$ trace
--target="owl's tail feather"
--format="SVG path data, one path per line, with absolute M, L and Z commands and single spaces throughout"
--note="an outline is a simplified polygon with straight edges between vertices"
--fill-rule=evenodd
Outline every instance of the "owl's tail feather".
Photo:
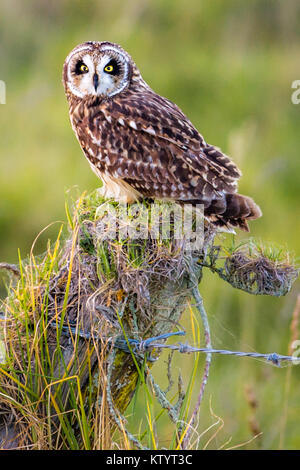
M 261 210 L 257 204 L 249 197 L 235 193 L 225 194 L 224 199 L 213 199 L 208 206 L 204 208 L 204 215 L 212 224 L 220 228 L 221 230 L 230 231 L 230 228 L 238 227 L 244 231 L 249 231 L 247 220 L 253 220 L 259 218 L 262 214 Z
M 250 232 L 247 221 L 256 219 L 262 216 L 262 212 L 259 206 L 250 197 L 235 193 L 226 193 L 221 196 L 213 197 L 210 200 L 206 199 L 204 200 L 200 198 L 199 199 L 177 200 L 177 203 L 182 205 L 189 204 L 196 206 L 201 205 L 204 210 L 204 218 L 221 231 L 235 233 L 234 228 L 238 228 L 244 231 Z

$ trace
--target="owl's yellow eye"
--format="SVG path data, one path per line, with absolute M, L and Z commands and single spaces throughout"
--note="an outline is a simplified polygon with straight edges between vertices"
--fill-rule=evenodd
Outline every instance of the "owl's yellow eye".
M 108 73 L 112 73 L 114 69 L 113 65 L 107 65 L 106 67 L 105 65 L 104 71 Z
M 81 64 L 79 69 L 81 73 L 82 71 L 82 73 L 86 73 L 90 70 L 89 69 L 85 64 Z

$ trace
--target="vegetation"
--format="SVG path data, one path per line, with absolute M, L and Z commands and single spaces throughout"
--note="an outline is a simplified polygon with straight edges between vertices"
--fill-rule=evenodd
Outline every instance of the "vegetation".
M 203 268 L 209 268 L 234 287 L 253 294 L 283 295 L 288 292 L 298 273 L 296 268 L 287 262 L 287 255 L 270 256 L 270 250 L 261 249 L 251 241 L 228 251 L 227 256 L 220 256 L 223 247 L 214 244 L 215 234 L 210 226 L 205 227 L 203 246 L 187 250 L 186 238 L 179 239 L 174 227 L 178 224 L 174 211 L 171 215 L 169 237 L 163 238 L 153 232 L 153 224 L 167 225 L 165 206 L 156 207 L 153 220 L 153 205 L 147 201 L 128 207 L 128 219 L 120 217 L 122 208 L 114 201 L 105 201 L 96 192 L 81 196 L 72 210 L 66 205 L 70 236 L 61 243 L 61 229 L 54 245 L 48 244 L 47 252 L 37 260 L 32 251 L 28 261 L 20 263 L 20 268 L 4 264 L 0 266 L 13 274 L 14 281 L 9 287 L 1 315 L 2 355 L 0 373 L 0 446 L 39 449 L 77 449 L 142 448 L 199 449 L 199 437 L 193 436 L 199 408 L 207 381 L 212 357 L 208 352 L 200 390 L 195 404 L 192 399 L 199 358 L 195 358 L 187 389 L 179 373 L 178 390 L 174 389 L 174 355 L 169 355 L 166 368 L 168 386 L 164 391 L 150 372 L 154 360 L 158 360 L 161 349 L 156 347 L 149 352 L 136 343 L 170 333 L 179 324 L 183 312 L 189 306 L 193 344 L 200 344 L 200 319 L 202 323 L 205 348 L 211 348 L 209 323 L 198 288 L 203 276 Z M 148 423 L 139 429 L 132 422 L 133 432 L 128 427 L 123 413 L 141 388 L 143 392 Z M 164 415 L 168 416 L 173 428 L 172 435 L 162 446 L 159 419 Z M 198 319 L 194 310 L 201 314 Z

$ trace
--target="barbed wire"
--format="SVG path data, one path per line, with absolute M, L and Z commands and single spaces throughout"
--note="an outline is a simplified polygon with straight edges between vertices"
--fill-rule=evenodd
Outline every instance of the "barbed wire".
M 235 351 L 223 349 L 207 348 L 202 348 L 194 347 L 186 343 L 180 343 L 168 345 L 166 344 L 156 343 L 155 341 L 159 339 L 164 339 L 170 336 L 174 336 L 176 334 L 184 335 L 186 332 L 178 332 L 162 335 L 159 337 L 150 338 L 144 341 L 140 341 L 137 345 L 139 351 L 147 351 L 155 349 L 165 349 L 176 350 L 181 353 L 199 353 L 227 355 L 241 357 L 249 357 L 257 359 L 262 359 L 280 368 L 283 362 L 291 362 L 295 365 L 300 364 L 300 359 L 295 356 L 282 355 L 275 352 L 271 353 L 245 352 L 241 351 Z
M 182 354 L 200 353 L 211 354 L 215 354 L 240 357 L 248 357 L 256 359 L 260 359 L 279 367 L 281 367 L 285 362 L 292 363 L 292 365 L 300 365 L 300 357 L 279 354 L 275 352 L 271 353 L 246 352 L 242 351 L 236 351 L 224 349 L 206 348 L 201 348 L 192 346 L 187 343 L 166 344 L 157 342 L 174 336 L 183 336 L 187 333 L 183 331 L 178 331 L 176 332 L 167 333 L 157 336 L 148 338 L 145 340 L 141 340 L 126 338 L 107 338 L 103 340 L 109 344 L 113 344 L 114 348 L 120 349 L 128 353 L 135 352 L 146 353 L 150 353 L 148 360 L 153 362 L 157 359 L 151 356 L 151 352 L 155 349 L 164 349 L 175 350 Z M 87 339 L 95 339 L 95 335 L 88 332 L 84 332 L 76 327 L 63 325 L 62 330 L 62 334 L 71 337 L 71 335 L 77 335 L 82 338 Z M 0 319 L 6 319 L 4 312 L 0 312 Z
M 275 352 L 271 353 L 265 353 L 251 352 L 237 351 L 222 349 L 193 347 L 187 343 L 182 343 L 168 344 L 158 343 L 155 341 L 163 340 L 175 336 L 183 336 L 187 333 L 183 331 L 178 331 L 160 335 L 142 340 L 117 338 L 115 340 L 108 338 L 108 342 L 113 342 L 115 348 L 121 349 L 126 352 L 130 353 L 130 347 L 133 352 L 139 352 L 141 353 L 150 352 L 154 349 L 163 349 L 176 350 L 180 353 L 185 354 L 197 353 L 214 354 L 227 355 L 239 357 L 248 357 L 257 359 L 261 359 L 278 367 L 281 367 L 283 362 L 288 362 L 294 365 L 300 364 L 300 359 L 295 356 L 282 355 Z M 89 333 L 78 332 L 79 336 L 89 339 L 93 336 Z M 76 333 L 76 330 L 71 327 L 63 327 L 63 331 L 66 332 L 65 328 L 71 329 L 72 333 Z M 155 361 L 156 359 L 151 356 L 148 359 Z

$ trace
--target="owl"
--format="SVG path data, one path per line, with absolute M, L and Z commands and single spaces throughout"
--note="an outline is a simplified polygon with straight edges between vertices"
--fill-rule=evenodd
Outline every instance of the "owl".
M 71 124 L 84 153 L 92 169 L 103 182 L 102 190 L 105 197 L 114 199 L 120 202 L 132 203 L 143 198 L 172 201 L 182 204 L 203 205 L 205 219 L 220 229 L 229 231 L 236 227 L 249 231 L 247 221 L 261 216 L 261 210 L 251 198 L 237 193 L 237 181 L 242 174 L 233 161 L 218 148 L 207 143 L 197 130 L 177 105 L 154 92 L 143 79 L 136 65 L 129 54 L 119 45 L 108 42 L 87 42 L 75 47 L 66 58 L 63 69 L 63 83 L 69 106 Z

